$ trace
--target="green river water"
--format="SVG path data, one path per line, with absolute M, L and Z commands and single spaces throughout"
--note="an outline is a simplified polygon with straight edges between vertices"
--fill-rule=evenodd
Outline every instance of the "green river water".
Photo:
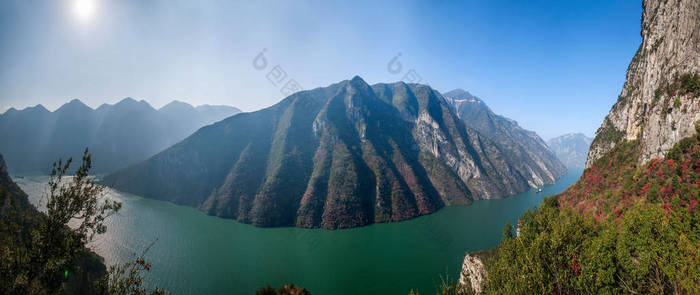
M 490 248 L 497 245 L 506 221 L 516 224 L 518 216 L 527 210 L 540 204 L 544 197 L 561 192 L 578 179 L 582 171 L 572 171 L 554 184 L 543 187 L 543 193 L 537 193 L 533 190 L 501 200 L 476 201 L 470 206 L 448 207 L 433 214 L 402 222 L 379 224 L 358 228 L 334 231 L 317 229 L 281 228 L 258 228 L 231 220 L 208 216 L 193 208 L 143 198 L 110 190 L 109 197 L 123 202 L 123 209 L 109 220 L 108 229 L 91 247 L 103 257 L 108 265 L 132 259 L 152 242 L 158 239 L 145 257 L 154 265 L 147 278 L 150 283 L 166 288 L 174 294 L 254 294 L 256 289 L 270 284 L 274 287 L 289 283 L 305 287 L 313 294 L 407 294 L 412 288 L 423 294 L 434 294 L 435 287 L 446 274 L 457 279 L 465 252 Z M 41 208 L 41 200 L 48 178 L 44 176 L 26 176 L 13 178 L 29 195 L 32 202 Z

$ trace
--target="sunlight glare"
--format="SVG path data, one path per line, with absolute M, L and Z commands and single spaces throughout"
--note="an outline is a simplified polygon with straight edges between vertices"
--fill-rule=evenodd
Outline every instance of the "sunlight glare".
M 97 8 L 95 0 L 74 0 L 73 5 L 73 13 L 76 19 L 81 22 L 84 23 L 90 22 L 95 16 Z

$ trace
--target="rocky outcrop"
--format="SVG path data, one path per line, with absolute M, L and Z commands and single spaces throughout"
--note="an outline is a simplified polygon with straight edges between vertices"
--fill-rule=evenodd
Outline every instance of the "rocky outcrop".
M 206 213 L 260 226 L 320 227 L 332 229 L 354 227 L 379 222 L 399 221 L 435 212 L 444 206 L 470 204 L 472 200 L 501 198 L 527 190 L 532 186 L 550 181 L 538 172 L 538 165 L 522 166 L 521 158 L 515 157 L 484 134 L 463 124 L 444 97 L 438 92 L 426 85 L 398 83 L 369 85 L 360 76 L 326 87 L 295 93 L 274 106 L 255 112 L 240 114 L 201 129 L 188 138 L 146 161 L 104 177 L 104 183 L 120 190 L 144 196 L 197 207 Z
M 483 100 L 462 89 L 457 89 L 443 94 L 452 107 L 455 113 L 467 127 L 475 130 L 496 144 L 515 163 L 511 168 L 523 175 L 527 175 L 530 179 L 529 186 L 536 187 L 553 183 L 560 177 L 566 173 L 566 167 L 562 164 L 554 153 L 536 133 L 520 127 L 516 121 L 494 113 Z
M 700 0 L 643 0 L 644 10 L 642 20 L 642 43 L 629 66 L 625 84 L 617 101 L 599 129 L 589 151 L 586 167 L 590 167 L 594 161 L 600 158 L 620 142 L 639 139 L 640 147 L 640 163 L 662 156 L 680 140 L 695 133 L 694 125 L 700 118 L 700 24 Z
M 547 145 L 551 148 L 559 159 L 569 168 L 580 169 L 584 168 L 591 143 L 593 139 L 588 137 L 581 133 L 570 133 L 568 134 L 562 135 L 547 141 Z
M 464 259 L 459 279 L 458 286 L 474 291 L 475 294 L 480 294 L 482 291 L 483 285 L 487 275 L 484 265 L 482 261 L 477 255 L 467 254 Z

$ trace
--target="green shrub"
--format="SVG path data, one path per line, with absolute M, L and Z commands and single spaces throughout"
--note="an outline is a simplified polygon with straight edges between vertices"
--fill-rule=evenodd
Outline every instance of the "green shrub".
M 680 94 L 691 94 L 696 97 L 700 96 L 700 75 L 696 74 L 685 74 L 681 76 L 680 81 Z

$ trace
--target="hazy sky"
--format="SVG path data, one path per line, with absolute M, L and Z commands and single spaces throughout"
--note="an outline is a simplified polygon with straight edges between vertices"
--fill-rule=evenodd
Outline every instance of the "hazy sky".
M 482 98 L 496 112 L 516 120 L 527 129 L 535 130 L 546 139 L 568 132 L 594 133 L 621 90 L 627 66 L 640 43 L 641 0 L 514 1 L 494 0 L 453 2 L 449 1 L 208 1 L 0 0 L 0 113 L 11 107 L 20 108 L 41 104 L 51 110 L 76 97 L 93 108 L 105 103 L 114 103 L 125 97 L 144 99 L 157 108 L 175 99 L 195 104 L 227 104 L 248 112 L 269 106 L 283 98 L 282 85 L 271 84 L 266 77 L 276 64 L 287 73 L 284 82 L 294 79 L 306 90 L 361 75 L 368 83 L 399 81 L 412 68 L 426 83 L 443 92 L 461 87 Z M 260 71 L 253 66 L 253 60 L 263 49 L 268 66 Z M 397 54 L 402 67 L 398 73 L 389 72 L 387 65 Z

